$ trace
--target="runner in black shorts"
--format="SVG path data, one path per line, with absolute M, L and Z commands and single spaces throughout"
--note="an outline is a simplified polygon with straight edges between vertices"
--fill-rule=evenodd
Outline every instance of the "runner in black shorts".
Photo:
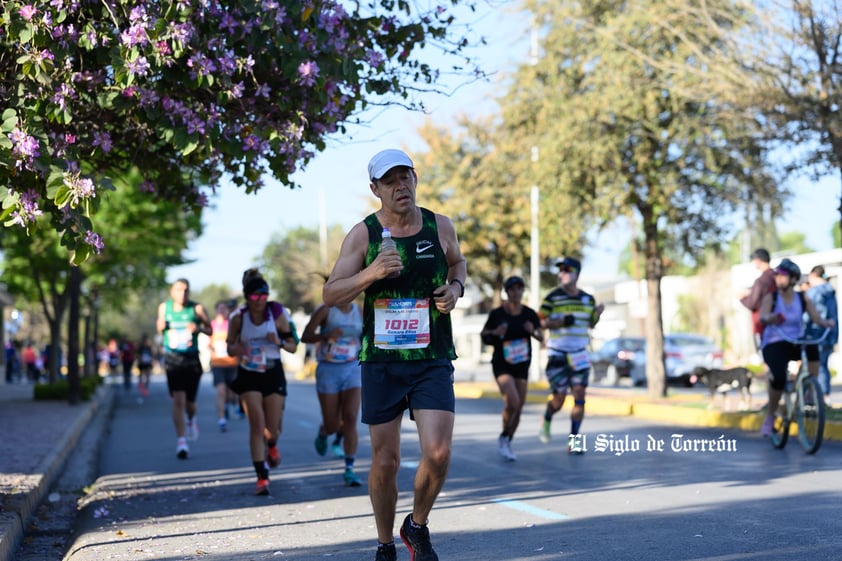
M 522 409 L 524 405 L 527 391 L 529 371 L 532 358 L 532 348 L 530 340 L 533 336 L 539 341 L 543 340 L 540 325 L 540 320 L 536 312 L 521 303 L 525 286 L 522 277 L 512 276 L 505 281 L 504 288 L 508 298 L 500 307 L 492 310 L 481 332 L 482 341 L 486 344 L 493 345 L 492 370 L 502 396 L 504 405 L 502 415 L 502 431 L 498 439 L 498 452 L 505 460 L 512 461 L 516 460 L 516 456 L 511 449 L 511 441 L 519 424 Z
M 172 284 L 170 292 L 171 298 L 158 306 L 157 329 L 162 335 L 165 358 L 166 374 L 169 392 L 172 397 L 172 414 L 177 436 L 177 458 L 186 459 L 189 453 L 187 438 L 198 439 L 198 428 L 196 420 L 196 397 L 202 372 L 202 368 L 199 358 L 198 333 L 211 334 L 210 320 L 202 305 L 189 299 L 189 282 L 185 279 L 178 279 Z

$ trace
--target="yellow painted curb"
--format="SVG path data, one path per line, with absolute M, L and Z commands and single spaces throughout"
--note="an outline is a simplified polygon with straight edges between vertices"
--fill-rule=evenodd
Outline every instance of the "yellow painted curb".
M 686 426 L 726 428 L 751 432 L 759 431 L 764 418 L 763 413 L 753 412 L 724 412 L 713 409 L 703 409 L 681 406 L 680 402 L 695 401 L 696 399 L 684 399 L 670 404 L 644 403 L 608 397 L 588 397 L 586 406 L 587 414 L 611 416 L 633 416 L 645 419 Z M 454 391 L 457 398 L 472 399 L 500 399 L 500 394 L 496 384 L 489 382 L 481 383 L 454 383 Z M 544 403 L 550 398 L 549 390 L 546 384 L 530 384 L 530 389 L 537 390 L 527 394 L 526 400 L 530 403 Z M 824 433 L 824 440 L 842 441 L 842 422 L 826 422 Z M 797 424 L 793 423 L 791 427 L 791 434 L 797 435 Z M 542 390 L 548 392 L 543 395 Z

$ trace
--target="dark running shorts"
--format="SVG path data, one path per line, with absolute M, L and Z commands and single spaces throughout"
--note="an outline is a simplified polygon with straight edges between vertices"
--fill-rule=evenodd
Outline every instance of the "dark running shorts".
M 518 379 L 528 380 L 530 365 L 530 361 L 517 364 L 511 364 L 503 360 L 492 360 L 492 366 L 493 374 L 495 378 L 505 374 L 511 375 L 513 378 Z
M 425 409 L 455 411 L 455 399 L 453 385 L 453 367 L 450 359 L 432 359 L 400 362 L 362 362 L 362 422 L 371 425 L 382 424 L 393 420 L 403 413 L 405 409 L 415 410 Z
M 237 376 L 229 386 L 232 391 L 239 395 L 248 392 L 259 392 L 264 397 L 274 394 L 278 394 L 282 396 L 287 396 L 287 384 L 282 363 L 279 359 L 274 365 L 264 372 L 257 372 L 248 370 L 238 367 L 237 372 Z
M 187 402 L 195 402 L 201 377 L 203 370 L 198 354 L 174 353 L 166 353 L 165 358 L 167 384 L 170 395 L 176 392 L 185 392 Z

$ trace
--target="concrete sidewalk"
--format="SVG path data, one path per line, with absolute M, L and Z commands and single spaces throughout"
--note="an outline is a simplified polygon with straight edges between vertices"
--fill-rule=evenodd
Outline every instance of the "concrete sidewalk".
M 63 401 L 34 401 L 33 396 L 33 385 L 28 383 L 12 384 L 0 383 L 0 474 L 0 561 L 10 561 L 14 559 L 27 525 L 34 511 L 47 495 L 77 443 L 96 413 L 110 414 L 114 393 L 111 386 L 103 385 L 90 401 L 73 406 Z

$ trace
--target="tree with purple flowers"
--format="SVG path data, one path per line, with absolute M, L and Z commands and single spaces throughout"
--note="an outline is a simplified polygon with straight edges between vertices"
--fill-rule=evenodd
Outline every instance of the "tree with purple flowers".
M 0 16 L 0 178 L 3 225 L 28 230 L 45 227 L 55 230 L 77 264 L 108 246 L 95 226 L 98 195 L 114 186 L 112 180 L 137 167 L 143 174 L 142 189 L 153 199 L 179 202 L 188 211 L 199 212 L 224 175 L 249 193 L 260 189 L 267 174 L 294 188 L 291 176 L 323 148 L 327 137 L 341 132 L 368 103 L 398 103 L 417 108 L 411 94 L 421 89 L 435 89 L 440 70 L 422 61 L 418 49 L 430 43 L 455 56 L 454 70 L 467 75 L 462 49 L 468 44 L 464 36 L 453 37 L 454 17 L 450 11 L 460 0 L 445 0 L 425 11 L 405 0 L 370 0 L 351 4 L 335 0 L 52 0 L 48 2 L 3 1 Z

